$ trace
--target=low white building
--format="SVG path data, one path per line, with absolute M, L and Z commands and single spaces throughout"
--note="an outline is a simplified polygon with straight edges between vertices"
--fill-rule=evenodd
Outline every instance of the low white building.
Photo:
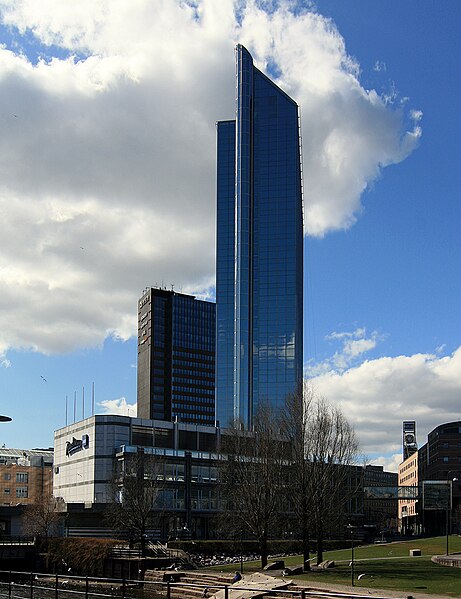
M 206 537 L 208 533 L 208 520 L 216 512 L 215 489 L 217 482 L 216 463 L 220 432 L 219 428 L 200 425 L 135 418 L 113 415 L 96 415 L 55 431 L 55 451 L 53 493 L 55 497 L 61 497 L 66 505 L 66 531 L 68 535 L 106 536 L 114 532 L 106 527 L 104 516 L 107 504 L 112 501 L 111 489 L 115 465 L 122 463 L 129 456 L 141 451 L 159 457 L 159 477 L 165 483 L 161 495 L 162 504 L 160 511 L 163 515 L 162 526 L 152 533 L 165 538 L 179 529 L 193 528 L 198 537 Z
M 54 470 L 53 491 L 54 497 L 62 497 L 66 503 L 81 503 L 85 504 L 104 503 L 108 502 L 108 484 L 112 476 L 115 451 L 121 446 L 130 444 L 130 431 L 132 419 L 124 416 L 106 415 L 96 415 L 57 430 L 54 436 Z

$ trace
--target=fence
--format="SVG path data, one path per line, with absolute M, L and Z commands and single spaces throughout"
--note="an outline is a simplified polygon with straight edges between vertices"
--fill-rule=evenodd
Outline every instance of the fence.
M 256 590 L 267 597 L 279 597 L 308 599 L 313 597 L 327 599 L 366 599 L 370 596 L 353 593 L 341 592 L 315 591 L 311 589 L 293 589 L 287 590 L 250 587 L 245 587 L 242 580 L 242 586 L 231 586 L 217 583 L 212 585 L 207 585 L 168 580 L 160 582 L 156 581 L 148 581 L 56 575 L 50 575 L 32 572 L 28 573 L 13 571 L 0 571 L 0 598 L 5 599 L 84 599 L 94 599 L 99 598 L 118 599 L 163 598 L 170 599 L 174 588 L 178 587 L 182 592 L 182 597 L 188 598 L 187 589 L 194 590 L 195 597 L 198 590 L 203 590 L 203 597 L 207 596 L 204 590 L 208 590 L 208 596 L 222 590 L 224 599 L 231 599 L 234 591 L 251 591 L 253 596 Z M 374 599 L 389 599 L 391 598 L 374 596 Z

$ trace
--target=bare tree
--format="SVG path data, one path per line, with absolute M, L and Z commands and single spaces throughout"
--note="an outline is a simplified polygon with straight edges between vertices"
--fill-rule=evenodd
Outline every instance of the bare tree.
M 113 528 L 129 532 L 130 538 L 139 540 L 141 547 L 141 554 L 144 558 L 146 554 L 146 544 L 147 530 L 155 520 L 154 506 L 162 485 L 163 462 L 156 456 L 146 453 L 139 447 L 136 453 L 125 453 L 123 459 L 118 462 L 111 482 L 112 500 L 107 513 L 107 519 Z
M 290 483 L 290 495 L 291 507 L 296 519 L 302 543 L 303 559 L 303 570 L 310 570 L 309 552 L 311 515 L 311 493 L 310 466 L 307 460 L 307 454 L 309 442 L 308 436 L 309 432 L 308 421 L 308 416 L 312 399 L 312 393 L 306 382 L 302 382 L 294 393 L 287 397 L 286 409 L 281 418 L 282 433 L 290 443 L 289 468 L 292 472 Z
M 231 521 L 234 538 L 237 530 L 258 540 L 262 567 L 267 566 L 269 534 L 276 528 L 279 515 L 284 487 L 284 445 L 281 439 L 279 427 L 274 413 L 268 406 L 264 406 L 255 414 L 253 431 L 245 431 L 238 421 L 222 435 L 222 458 L 220 462 L 220 476 L 222 500 L 225 516 Z
M 64 516 L 63 511 L 64 501 L 60 498 L 55 498 L 50 492 L 38 497 L 36 501 L 32 504 L 27 505 L 24 509 L 23 518 L 23 526 L 26 534 L 34 535 L 43 541 L 45 552 L 48 548 L 48 541 L 49 537 L 57 535 Z
M 309 568 L 309 539 L 312 533 L 316 540 L 317 550 L 317 563 L 323 562 L 323 544 L 325 536 L 330 530 L 337 527 L 348 510 L 346 504 L 355 490 L 356 473 L 354 467 L 358 457 L 359 445 L 353 428 L 339 408 L 330 405 L 324 398 L 316 396 L 309 384 L 305 380 L 296 393 L 288 398 L 282 429 L 285 437 L 290 440 L 292 450 L 291 459 L 294 474 L 291 481 L 291 491 L 292 507 L 298 521 L 303 543 L 304 567 Z

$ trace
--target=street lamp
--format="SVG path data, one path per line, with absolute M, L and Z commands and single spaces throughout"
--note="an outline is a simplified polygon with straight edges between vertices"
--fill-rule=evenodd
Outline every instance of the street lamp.
M 447 480 L 447 485 L 446 508 L 446 520 L 445 524 L 446 524 L 445 528 L 446 534 L 446 555 L 449 556 L 449 510 L 451 505 L 452 485 L 452 480 Z
M 452 483 L 458 481 L 458 478 L 449 479 L 451 473 L 457 471 L 449 471 L 447 474 L 447 483 L 448 489 L 447 487 L 446 510 L 446 555 L 449 556 L 449 536 L 450 528 L 449 513 L 451 509 L 452 505 Z
M 354 575 L 354 531 L 357 527 L 349 523 L 346 527 L 350 532 L 351 534 L 351 586 L 355 586 Z

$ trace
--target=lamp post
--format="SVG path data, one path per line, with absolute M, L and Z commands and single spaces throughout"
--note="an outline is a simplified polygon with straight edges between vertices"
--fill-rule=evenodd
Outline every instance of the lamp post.
M 446 527 L 445 525 L 446 533 L 446 555 L 449 556 L 449 543 L 450 521 L 450 511 L 452 507 L 452 483 L 458 481 L 458 478 L 450 478 L 450 474 L 457 471 L 449 471 L 447 474 L 447 483 L 448 489 L 447 487 L 446 510 Z
M 451 480 L 447 481 L 447 485 L 446 508 L 446 521 L 445 525 L 446 531 L 446 554 L 448 557 L 449 553 L 449 512 L 451 501 L 451 494 L 452 484 Z
M 351 586 L 355 586 L 354 575 L 354 531 L 357 527 L 351 524 L 349 524 L 345 527 L 350 531 L 351 535 Z
M 240 529 L 240 572 L 242 575 L 244 571 L 243 562 L 243 532 L 241 526 Z

